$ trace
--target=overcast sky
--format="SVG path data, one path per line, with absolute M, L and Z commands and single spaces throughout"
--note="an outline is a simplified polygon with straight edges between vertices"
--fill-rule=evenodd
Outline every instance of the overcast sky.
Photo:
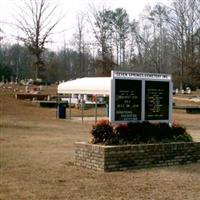
M 59 12 L 64 14 L 65 16 L 60 24 L 56 28 L 55 32 L 58 33 L 51 39 L 54 41 L 51 45 L 53 49 L 60 48 L 63 43 L 64 39 L 68 41 L 72 38 L 72 34 L 75 32 L 77 16 L 78 13 L 82 12 L 86 13 L 89 9 L 89 5 L 94 5 L 98 9 L 103 5 L 111 9 L 119 8 L 120 7 L 125 9 L 129 15 L 131 20 L 134 19 L 138 19 L 142 13 L 146 5 L 154 5 L 158 2 L 168 5 L 171 0 L 48 0 L 53 3 L 58 2 L 59 8 Z M 7 41 L 11 41 L 14 36 L 20 34 L 12 24 L 15 22 L 14 17 L 18 11 L 17 5 L 18 6 L 22 5 L 23 0 L 0 0 L 0 26 L 3 30 Z

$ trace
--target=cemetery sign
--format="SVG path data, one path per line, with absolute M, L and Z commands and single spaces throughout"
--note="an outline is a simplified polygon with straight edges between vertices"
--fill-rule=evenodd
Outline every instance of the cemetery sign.
M 165 74 L 140 73 L 119 71 L 112 71 L 111 84 L 111 88 L 109 112 L 109 118 L 111 122 L 118 122 L 120 123 L 127 122 L 148 121 L 171 122 L 172 106 L 172 86 L 171 75 Z

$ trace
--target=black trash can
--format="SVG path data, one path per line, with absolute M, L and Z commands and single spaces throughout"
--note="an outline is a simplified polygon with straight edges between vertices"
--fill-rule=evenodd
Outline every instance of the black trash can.
M 66 117 L 66 105 L 61 103 L 58 105 L 58 117 L 61 119 L 65 119 Z

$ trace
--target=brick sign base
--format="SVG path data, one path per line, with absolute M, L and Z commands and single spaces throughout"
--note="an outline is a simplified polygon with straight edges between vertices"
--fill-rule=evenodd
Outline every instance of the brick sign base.
M 186 164 L 200 162 L 200 142 L 178 143 L 156 144 L 127 145 L 106 146 L 102 145 L 96 145 L 83 142 L 76 142 L 75 145 L 75 165 L 78 166 L 96 170 L 103 171 L 118 171 L 149 167 L 153 167 L 168 166 Z

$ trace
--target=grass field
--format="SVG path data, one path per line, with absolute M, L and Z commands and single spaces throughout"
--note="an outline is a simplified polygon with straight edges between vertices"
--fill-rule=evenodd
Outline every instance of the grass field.
M 93 121 L 84 121 L 84 124 L 79 120 L 57 119 L 55 109 L 41 108 L 30 101 L 15 100 L 14 95 L 14 90 L 11 88 L 1 88 L 0 91 L 0 189 L 0 200 L 133 200 L 144 200 L 148 199 L 155 200 L 195 200 L 200 199 L 200 163 L 180 166 L 146 169 L 109 173 L 97 172 L 81 168 L 74 166 L 74 142 L 79 141 L 88 141 L 90 138 L 90 131 Z M 186 114 L 184 110 L 173 110 L 173 120 L 178 123 L 184 125 L 193 137 L 195 141 L 200 141 L 200 114 Z M 181 104 L 191 104 L 185 97 L 180 95 L 176 103 Z M 56 92 L 56 87 L 48 87 L 44 91 L 52 94 Z M 73 116 L 78 116 L 81 112 L 75 108 L 72 112 Z M 86 115 L 92 116 L 94 112 L 92 109 L 84 111 Z M 103 115 L 104 109 L 100 108 L 99 114 Z

